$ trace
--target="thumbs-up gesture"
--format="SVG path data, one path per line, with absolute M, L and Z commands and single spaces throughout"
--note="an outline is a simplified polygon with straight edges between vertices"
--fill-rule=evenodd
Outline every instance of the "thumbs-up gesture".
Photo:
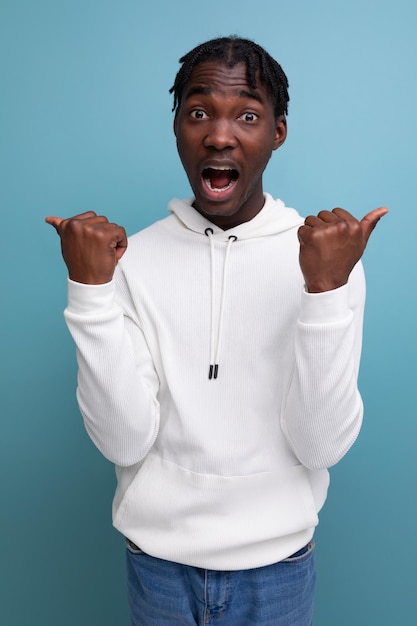
M 308 216 L 298 231 L 298 236 L 300 244 L 299 262 L 305 281 L 306 290 L 311 293 L 321 292 L 335 289 L 347 283 L 350 273 L 355 265 L 361 258 L 371 234 L 377 223 L 389 210 L 385 207 L 380 207 L 370 212 L 360 221 L 355 218 L 348 212 L 340 208 L 336 208 L 331 211 L 322 211 L 316 216 Z
M 47 217 L 45 221 L 54 227 L 61 239 L 61 248 L 63 257 L 69 272 L 69 276 L 73 281 L 88 284 L 102 284 L 108 282 L 112 279 L 115 267 L 127 248 L 127 237 L 124 229 L 116 224 L 110 223 L 106 217 L 97 215 L 93 210 L 67 219 L 51 216 Z

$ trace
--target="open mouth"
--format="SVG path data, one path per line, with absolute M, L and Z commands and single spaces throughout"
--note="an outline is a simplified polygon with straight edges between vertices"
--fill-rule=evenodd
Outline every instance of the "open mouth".
M 229 190 L 236 182 L 239 176 L 238 172 L 235 169 L 227 167 L 218 167 L 214 168 L 210 167 L 203 170 L 202 176 L 205 183 L 209 190 L 218 193 Z

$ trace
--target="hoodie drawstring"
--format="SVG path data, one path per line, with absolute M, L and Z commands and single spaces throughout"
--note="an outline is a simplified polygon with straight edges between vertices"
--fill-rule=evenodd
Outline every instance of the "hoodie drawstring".
M 227 269 L 229 256 L 232 243 L 238 239 L 233 235 L 229 236 L 226 249 L 223 270 L 222 288 L 221 292 L 219 314 L 217 336 L 215 341 L 215 315 L 216 311 L 215 300 L 215 274 L 213 230 L 208 227 L 205 231 L 206 236 L 208 236 L 210 245 L 211 267 L 211 318 L 210 341 L 210 353 L 209 380 L 218 378 L 219 363 L 221 348 L 225 298 L 226 298 Z

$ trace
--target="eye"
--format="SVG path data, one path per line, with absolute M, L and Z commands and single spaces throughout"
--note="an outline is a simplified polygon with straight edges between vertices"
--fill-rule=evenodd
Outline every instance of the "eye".
M 252 123 L 258 120 L 258 115 L 254 113 L 250 112 L 245 112 L 247 113 L 242 114 L 239 119 L 241 119 L 246 122 L 248 123 Z
M 194 119 L 199 120 L 203 119 L 207 119 L 208 116 L 207 115 L 203 110 L 197 109 L 192 111 L 191 110 L 190 116 Z

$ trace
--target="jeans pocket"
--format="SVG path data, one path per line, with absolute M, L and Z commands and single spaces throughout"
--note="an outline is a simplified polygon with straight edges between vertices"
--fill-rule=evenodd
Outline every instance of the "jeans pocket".
M 138 555 L 145 554 L 143 551 L 130 540 L 127 537 L 126 540 L 126 547 L 129 552 L 134 555 Z
M 287 558 L 282 561 L 284 563 L 300 563 L 305 561 L 312 556 L 315 548 L 315 544 L 312 539 L 306 546 Z

